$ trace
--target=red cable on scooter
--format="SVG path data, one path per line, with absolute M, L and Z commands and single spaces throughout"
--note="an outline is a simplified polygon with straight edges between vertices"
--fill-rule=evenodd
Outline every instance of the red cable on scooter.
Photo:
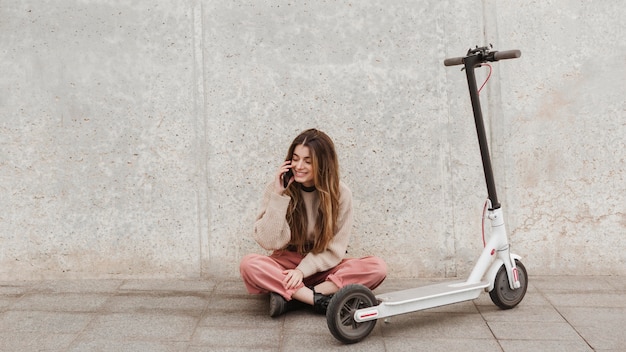
M 486 84 L 490 78 L 492 73 L 492 66 L 488 64 L 484 63 L 480 65 L 482 66 L 480 67 L 485 66 L 489 67 L 489 71 L 488 75 L 486 79 L 479 89 L 478 88 L 478 93 L 479 95 L 481 91 Z

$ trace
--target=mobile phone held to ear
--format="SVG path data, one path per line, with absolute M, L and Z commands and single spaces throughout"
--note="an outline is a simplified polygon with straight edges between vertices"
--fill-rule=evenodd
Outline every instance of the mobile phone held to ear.
M 294 170 L 290 169 L 288 171 L 283 174 L 283 182 L 284 188 L 287 188 L 288 185 L 290 180 L 293 175 L 293 171 Z

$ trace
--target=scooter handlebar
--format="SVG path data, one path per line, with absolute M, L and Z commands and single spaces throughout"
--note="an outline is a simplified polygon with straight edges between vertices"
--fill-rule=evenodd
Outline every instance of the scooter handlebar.
M 444 65 L 447 66 L 454 66 L 463 64 L 463 61 L 464 57 L 456 57 L 454 58 L 448 58 L 444 60 Z
M 506 59 L 511 59 L 518 58 L 522 55 L 520 50 L 507 50 L 505 51 L 498 51 L 494 53 L 494 60 L 496 61 Z
M 497 61 L 507 59 L 511 59 L 518 58 L 522 55 L 520 50 L 507 50 L 505 51 L 499 51 L 493 52 L 493 55 L 485 55 L 483 58 L 484 61 Z M 444 60 L 444 66 L 450 66 L 463 65 L 465 57 L 456 57 L 452 58 L 448 58 Z

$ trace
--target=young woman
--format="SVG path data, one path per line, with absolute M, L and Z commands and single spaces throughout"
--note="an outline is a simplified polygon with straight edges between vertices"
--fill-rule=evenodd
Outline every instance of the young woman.
M 273 251 L 271 255 L 248 254 L 240 262 L 240 271 L 248 292 L 255 294 L 270 293 L 270 316 L 275 317 L 297 306 L 300 302 L 313 306 L 315 312 L 325 314 L 331 296 L 343 286 L 358 283 L 373 289 L 380 285 L 386 276 L 386 264 L 382 259 L 372 256 L 360 258 L 345 258 L 353 221 L 352 198 L 350 189 L 339 180 L 338 162 L 333 141 L 324 133 L 315 129 L 309 129 L 297 136 L 289 148 L 286 160 L 278 169 L 272 182 L 266 187 L 260 212 L 254 226 L 254 238 L 260 246 L 267 250 Z M 294 173 L 288 180 L 288 186 L 284 187 L 283 176 L 290 170 Z

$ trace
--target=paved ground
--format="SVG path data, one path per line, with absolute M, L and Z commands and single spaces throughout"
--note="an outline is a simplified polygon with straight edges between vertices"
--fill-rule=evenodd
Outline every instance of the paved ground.
M 488 294 L 482 294 L 477 300 L 393 317 L 390 322 L 378 321 L 372 333 L 363 341 L 354 345 L 343 345 L 333 338 L 326 325 L 325 318 L 306 310 L 293 312 L 279 318 L 268 318 L 268 297 L 247 295 L 240 280 L 93 280 L 0 282 L 0 351 L 255 351 L 415 351 L 564 351 L 626 351 L 626 277 L 531 277 L 527 295 L 522 303 L 514 310 L 502 311 L 492 304 Z M 424 280 L 388 280 L 375 293 L 380 293 L 426 285 Z

